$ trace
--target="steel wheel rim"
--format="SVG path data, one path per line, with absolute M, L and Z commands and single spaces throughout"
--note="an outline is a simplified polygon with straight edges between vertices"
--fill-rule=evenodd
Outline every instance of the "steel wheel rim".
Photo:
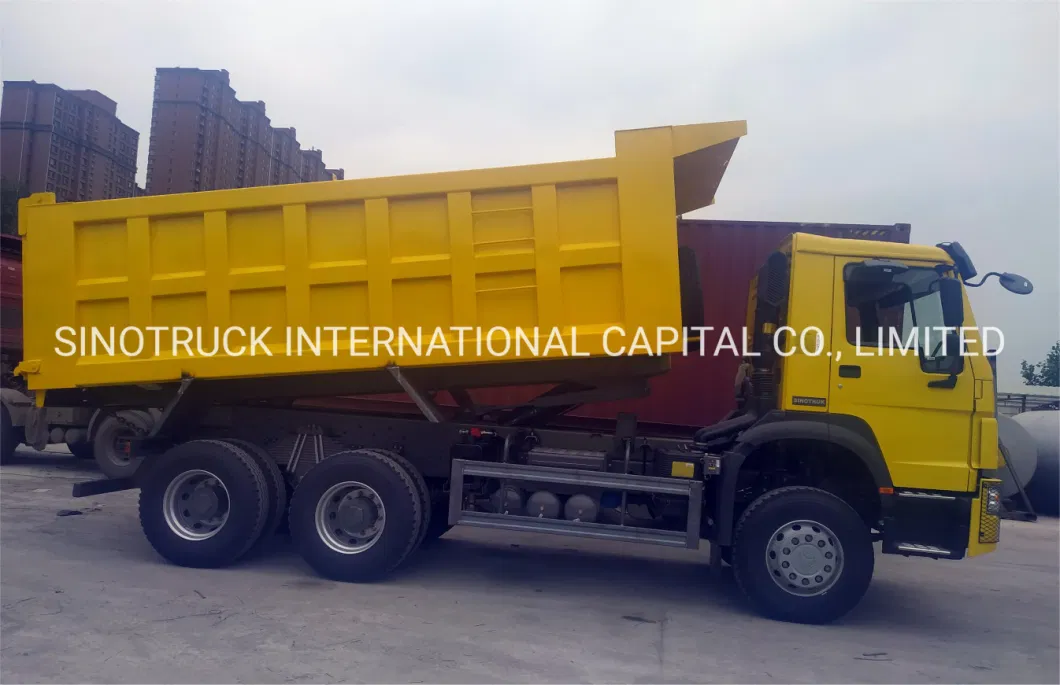
M 802 597 L 811 597 L 825 593 L 833 587 L 842 574 L 844 560 L 842 547 L 838 537 L 829 528 L 818 522 L 806 520 L 796 520 L 780 526 L 770 538 L 766 546 L 765 561 L 771 577 L 779 587 L 790 594 Z
M 122 430 L 117 433 L 110 442 L 107 455 L 112 463 L 121 466 L 126 466 L 130 464 L 132 458 L 128 450 L 121 448 L 121 444 L 124 439 L 126 446 L 129 446 L 128 440 L 133 437 L 133 433 L 126 430 Z
M 362 553 L 377 543 L 384 529 L 386 517 L 385 507 L 377 491 L 365 484 L 357 481 L 344 481 L 329 488 L 319 499 L 316 507 L 315 518 L 317 534 L 329 548 L 336 552 L 349 555 Z
M 213 537 L 227 522 L 230 511 L 230 497 L 224 482 L 213 473 L 198 468 L 181 473 L 168 484 L 163 499 L 163 511 L 167 525 L 173 533 L 186 540 L 193 541 L 202 541 Z

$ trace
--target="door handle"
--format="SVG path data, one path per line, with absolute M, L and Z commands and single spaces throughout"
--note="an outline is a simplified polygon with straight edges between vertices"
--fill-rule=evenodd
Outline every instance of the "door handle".
M 861 378 L 861 367 L 857 365 L 840 365 L 838 369 L 838 376 L 844 378 Z
M 947 378 L 929 381 L 926 385 L 930 388 L 953 389 L 956 387 L 957 381 L 957 374 L 950 374 Z

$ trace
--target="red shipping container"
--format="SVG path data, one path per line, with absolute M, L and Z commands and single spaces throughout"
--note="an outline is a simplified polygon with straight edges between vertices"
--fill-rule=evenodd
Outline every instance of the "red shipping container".
M 9 355 L 13 361 L 18 359 L 22 346 L 21 323 L 22 319 L 21 240 L 18 236 L 3 234 L 0 238 L 0 348 L 7 363 Z
M 712 326 L 717 331 L 727 327 L 736 337 L 745 325 L 748 290 L 752 278 L 767 256 L 794 232 L 801 232 L 834 237 L 909 243 L 910 224 L 878 225 L 708 220 L 683 220 L 678 223 L 679 245 L 690 247 L 696 255 L 703 295 L 705 326 Z M 740 358 L 728 351 L 712 355 L 719 336 L 707 332 L 705 339 L 706 356 L 700 356 L 696 347 L 688 356 L 672 355 L 670 371 L 650 380 L 651 394 L 644 398 L 583 405 L 571 413 L 571 417 L 611 420 L 620 412 L 633 412 L 641 422 L 678 427 L 699 427 L 716 422 L 735 407 L 734 382 Z M 303 401 L 307 405 L 357 410 L 416 412 L 407 396 L 395 394 L 366 397 L 346 397 Z M 470 394 L 477 405 L 512 405 L 523 403 L 551 386 L 520 386 L 472 390 Z M 434 399 L 443 406 L 456 404 L 445 392 Z

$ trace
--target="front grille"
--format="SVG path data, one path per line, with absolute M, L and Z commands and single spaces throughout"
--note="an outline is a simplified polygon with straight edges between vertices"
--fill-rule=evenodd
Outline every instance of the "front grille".
M 981 485 L 980 496 L 980 505 L 979 542 L 982 544 L 990 544 L 999 542 L 1001 524 L 1000 517 L 995 514 L 988 514 L 987 509 L 988 500 L 987 491 L 991 485 L 997 487 L 997 481 L 989 483 L 985 482 Z

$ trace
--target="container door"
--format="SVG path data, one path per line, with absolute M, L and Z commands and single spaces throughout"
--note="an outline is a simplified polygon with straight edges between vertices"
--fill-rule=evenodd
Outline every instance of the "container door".
M 886 460 L 895 486 L 931 490 L 965 491 L 968 487 L 975 381 L 954 334 L 946 339 L 938 282 L 941 277 L 932 264 L 885 262 L 836 258 L 829 402 L 830 412 L 863 418 L 873 431 Z

